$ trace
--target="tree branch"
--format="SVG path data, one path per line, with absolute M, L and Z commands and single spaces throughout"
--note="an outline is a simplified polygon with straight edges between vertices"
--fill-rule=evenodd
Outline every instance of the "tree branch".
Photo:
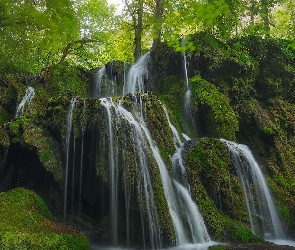
M 69 43 L 68 43 L 63 51 L 62 56 L 59 62 L 60 65 L 65 59 L 70 52 L 71 49 L 74 44 L 80 44 L 82 45 L 88 43 L 96 42 L 100 42 L 99 40 L 89 39 L 83 39 L 79 40 L 76 40 Z

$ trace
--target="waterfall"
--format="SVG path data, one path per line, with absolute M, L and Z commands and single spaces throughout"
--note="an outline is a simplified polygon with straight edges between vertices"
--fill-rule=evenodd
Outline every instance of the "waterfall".
M 79 216 L 81 219 L 81 213 L 82 195 L 82 190 L 83 172 L 83 165 L 84 147 L 84 142 L 85 126 L 82 126 L 82 134 L 81 147 L 80 164 L 80 171 L 79 188 Z M 84 98 L 83 109 L 83 116 L 82 120 L 85 116 L 86 101 Z
M 117 226 L 117 192 L 118 187 L 117 176 L 117 171 L 118 167 L 113 159 L 118 157 L 114 154 L 118 149 L 118 144 L 111 141 L 115 140 L 113 134 L 120 133 L 120 124 L 127 121 L 128 127 L 131 130 L 132 138 L 126 138 L 127 141 L 134 144 L 134 150 L 137 155 L 135 162 L 138 171 L 137 184 L 138 197 L 143 196 L 146 204 L 146 210 L 148 218 L 150 238 L 153 250 L 161 247 L 161 241 L 157 211 L 154 201 L 155 200 L 148 168 L 148 156 L 146 150 L 147 144 L 145 138 L 145 134 L 143 133 L 142 126 L 135 118 L 132 113 L 123 108 L 119 102 L 119 105 L 114 104 L 111 98 L 102 98 L 101 102 L 107 111 L 110 149 L 110 162 L 111 196 L 111 207 L 112 227 Z M 139 200 L 141 213 L 141 217 L 144 218 L 144 210 L 143 205 Z M 113 228 L 113 233 L 117 234 L 117 229 Z M 117 235 L 113 235 L 113 238 L 117 239 Z M 129 204 L 127 200 L 125 204 Z
M 221 139 L 228 147 L 230 152 L 233 156 L 236 164 L 237 170 L 238 175 L 242 186 L 245 198 L 251 226 L 252 232 L 256 235 L 260 235 L 255 226 L 258 221 L 261 223 L 264 236 L 266 238 L 285 239 L 285 234 L 274 203 L 270 192 L 268 186 L 259 166 L 248 147 L 244 145 L 222 139 Z
M 30 105 L 32 101 L 33 97 L 34 99 L 35 93 L 34 88 L 29 86 L 26 90 L 25 94 L 21 102 L 18 106 L 16 112 L 15 117 L 17 117 L 23 114 L 24 110 L 26 105 Z
M 187 58 L 185 50 L 183 52 L 183 62 L 184 76 L 186 84 L 186 91 L 184 95 L 184 104 L 183 104 L 185 119 L 186 117 L 186 122 L 188 127 L 188 131 L 190 131 L 190 134 L 194 134 L 196 131 L 196 123 L 192 112 L 191 103 L 191 97 L 192 93 L 189 84 L 188 72 L 187 65 L 188 65 Z M 182 46 L 185 46 L 186 37 L 185 39 L 185 36 L 182 40 Z
M 185 205 L 190 204 L 185 191 L 180 187 L 178 187 L 178 192 L 182 194 L 182 200 L 179 200 L 174 190 L 173 185 L 164 162 L 157 147 L 154 142 L 146 125 L 142 115 L 143 109 L 141 101 L 138 104 L 135 100 L 134 106 L 135 105 L 136 114 L 134 115 L 123 107 L 120 103 L 117 105 L 112 102 L 111 98 L 106 99 L 101 99 L 103 105 L 107 111 L 108 117 L 112 117 L 112 113 L 116 115 L 113 118 L 114 123 L 122 119 L 128 122 L 129 126 L 133 131 L 133 138 L 138 156 L 138 162 L 136 164 L 140 174 L 137 179 L 143 181 L 143 185 L 138 184 L 138 188 L 143 188 L 143 190 L 138 190 L 139 195 L 144 195 L 144 199 L 146 203 L 147 208 L 146 210 L 148 218 L 151 243 L 153 249 L 158 249 L 161 245 L 161 239 L 159 234 L 159 230 L 157 210 L 154 201 L 154 196 L 152 186 L 150 180 L 150 175 L 148 169 L 146 147 L 149 147 L 149 149 L 158 166 L 164 191 L 176 234 L 178 244 L 181 245 L 186 244 L 190 242 L 189 237 L 186 233 L 186 229 L 182 221 L 181 214 L 181 208 L 180 204 L 184 200 Z M 112 202 L 115 202 L 111 206 L 116 208 L 116 201 L 111 198 Z M 118 132 L 110 131 L 108 132 L 112 135 Z M 112 211 L 112 215 L 112 217 L 116 216 L 116 212 Z M 197 218 L 195 213 L 192 219 Z M 114 146 L 110 141 L 110 147 Z M 110 185 L 116 185 L 112 181 Z M 201 239 L 201 242 L 205 242 L 205 239 Z M 138 99 L 134 95 L 134 100 Z M 141 210 L 143 205 L 140 204 Z M 110 110 L 114 110 L 111 114 Z M 110 140 L 113 138 L 110 135 Z M 113 154 L 110 151 L 110 156 Z M 143 212 L 141 217 L 144 217 Z
M 140 93 L 145 93 L 147 89 L 146 90 L 146 86 L 148 79 L 148 63 L 150 59 L 150 53 L 148 52 L 139 59 L 136 63 L 132 65 L 128 73 L 127 80 L 124 84 L 123 89 L 123 95 L 124 95 L 130 92 L 131 93 L 139 92 Z
M 126 159 L 124 159 L 124 149 L 120 148 L 126 143 L 133 145 L 135 154 L 134 164 L 137 170 L 136 185 L 137 186 L 139 209 L 141 217 L 143 236 L 143 244 L 145 247 L 145 221 L 148 221 L 149 236 L 152 249 L 159 249 L 162 245 L 162 238 L 160 232 L 158 212 L 155 202 L 154 192 L 151 181 L 150 171 L 151 157 L 157 165 L 161 179 L 164 193 L 166 198 L 177 241 L 177 245 L 182 246 L 188 244 L 207 243 L 211 242 L 205 224 L 196 204 L 191 197 L 187 181 L 183 182 L 182 180 L 185 175 L 185 169 L 182 162 L 181 153 L 183 149 L 183 144 L 176 129 L 171 122 L 166 107 L 162 104 L 168 122 L 173 135 L 174 144 L 176 152 L 172 158 L 174 166 L 182 168 L 182 173 L 179 178 L 177 174 L 173 174 L 172 179 L 169 174 L 166 166 L 145 122 L 143 100 L 146 95 L 138 95 L 130 94 L 129 96 L 133 103 L 132 113 L 123 107 L 121 98 L 114 102 L 111 97 L 100 99 L 101 103 L 104 108 L 107 122 L 109 160 L 110 176 L 109 174 L 110 192 L 110 214 L 112 227 L 112 239 L 114 247 L 118 245 L 118 206 L 119 174 L 118 169 L 120 160 L 120 166 L 125 166 L 122 175 L 124 185 L 126 217 L 126 241 L 129 246 L 129 217 L 130 187 L 126 175 Z M 124 79 L 123 94 L 139 92 L 144 93 L 146 90 L 146 85 L 148 78 L 148 72 L 147 68 L 149 59 L 149 52 L 139 59 L 130 69 L 126 81 Z M 123 131 L 127 131 L 128 135 L 124 135 Z M 185 139 L 190 137 L 184 135 Z M 120 133 L 120 139 L 117 138 Z
M 69 164 L 70 146 L 70 142 L 72 130 L 72 122 L 73 112 L 75 105 L 76 102 L 76 98 L 72 98 L 70 103 L 67 117 L 66 144 L 65 146 L 66 150 L 66 163 L 64 176 L 65 178 L 64 182 L 65 186 L 64 187 L 64 208 L 63 212 L 64 222 L 66 217 L 67 203 L 67 196 L 68 190 L 67 192 L 68 186 L 68 176 Z
M 115 246 L 117 246 L 118 242 L 118 148 L 116 140 L 118 138 L 113 136 L 113 132 L 112 117 L 111 108 L 114 107 L 113 102 L 112 104 L 111 99 L 101 98 L 101 103 L 105 108 L 107 116 L 108 127 L 109 141 L 109 148 L 110 178 L 110 192 L 111 202 L 110 206 L 111 212 L 112 236 L 113 244 Z
M 169 117 L 166 107 L 162 104 L 168 123 L 173 135 L 174 143 L 176 150 L 172 158 L 173 183 L 176 189 L 178 195 L 177 196 L 180 200 L 183 205 L 183 209 L 187 218 L 187 219 L 191 233 L 192 241 L 194 243 L 201 243 L 210 242 L 211 240 L 201 214 L 196 204 L 192 199 L 190 193 L 190 188 L 186 178 L 186 170 L 184 166 L 181 154 L 184 148 L 184 144 L 181 142 L 180 137 L 176 129 L 172 124 Z
M 101 98 L 99 97 L 103 97 L 102 96 L 101 84 L 103 76 L 105 76 L 106 72 L 106 67 L 104 66 L 98 70 L 95 75 L 95 80 L 94 97 Z

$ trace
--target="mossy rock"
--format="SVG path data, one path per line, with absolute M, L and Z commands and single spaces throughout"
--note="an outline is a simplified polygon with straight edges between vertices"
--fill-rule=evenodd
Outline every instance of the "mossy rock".
M 236 136 L 235 134 L 239 129 L 238 125 L 238 121 L 236 115 L 234 111 L 230 105 L 229 100 L 212 84 L 198 77 L 190 78 L 190 82 L 192 85 L 192 93 L 191 100 L 193 108 L 195 109 L 198 117 L 200 130 L 203 131 L 202 136 L 214 137 L 219 138 L 225 138 L 229 140 L 234 140 Z
M 210 231 L 213 238 L 219 240 L 224 238 L 227 229 L 234 225 L 243 225 L 248 222 L 248 216 L 246 206 L 243 197 L 243 191 L 238 179 L 233 161 L 228 153 L 226 145 L 219 140 L 214 138 L 205 138 L 203 139 L 199 139 L 193 143 L 193 141 L 186 144 L 185 148 L 184 157 L 187 169 L 188 181 L 191 187 L 192 195 L 196 201 L 207 226 Z
M 53 95 L 66 96 L 76 96 L 78 95 L 83 96 L 87 93 L 88 87 L 88 82 L 89 80 L 86 72 L 80 68 L 66 61 L 52 66 L 43 72 L 43 74 L 45 81 L 45 87 L 47 92 Z
M 0 126 L 0 154 L 2 150 L 8 148 L 10 145 L 10 139 L 8 134 L 6 130 L 3 126 Z
M 254 235 L 250 231 L 243 228 L 235 228 L 231 230 L 229 230 L 228 234 L 229 240 L 241 242 L 239 243 L 254 243 L 265 242 L 264 239 L 261 238 Z
M 90 249 L 90 246 L 86 237 L 76 229 L 66 225 L 55 223 L 51 214 L 44 202 L 37 194 L 32 191 L 21 188 L 19 188 L 0 194 L 0 210 L 1 214 L 0 223 L 0 245 L 1 249 Z
M 258 71 L 254 86 L 257 92 L 257 98 L 260 100 L 266 100 L 278 96 L 282 96 L 290 100 L 294 100 L 294 74 L 295 70 L 294 63 L 295 56 L 293 51 L 290 49 L 288 41 L 269 37 L 265 38 L 257 36 L 248 36 L 234 41 L 238 42 L 243 49 L 252 58 L 257 62 L 259 73 Z
M 185 82 L 185 75 L 183 69 L 182 71 L 183 65 L 183 60 L 181 52 L 175 52 L 173 48 L 169 47 L 166 43 L 160 43 L 156 51 L 152 51 L 151 54 L 152 67 L 149 81 L 152 81 L 154 86 L 154 92 L 158 94 L 168 93 L 170 89 L 174 83 L 178 83 L 182 81 L 183 85 Z

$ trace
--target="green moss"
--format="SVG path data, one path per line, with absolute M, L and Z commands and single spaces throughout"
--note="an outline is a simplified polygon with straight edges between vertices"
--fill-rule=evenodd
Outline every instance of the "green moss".
M 84 78 L 83 79 L 83 74 L 80 69 L 66 61 L 61 64 L 55 65 L 48 69 L 46 73 L 46 90 L 50 93 L 61 96 L 75 96 L 79 95 L 82 96 L 86 94 L 88 85 Z
M 185 92 L 185 85 L 183 84 L 173 84 L 171 83 L 170 91 L 167 93 L 160 95 L 159 98 L 171 112 L 169 112 L 170 118 L 172 122 L 178 130 L 178 131 L 182 131 L 192 136 L 192 137 L 196 137 L 197 135 L 197 131 L 192 131 L 190 124 L 186 121 L 183 104 L 183 100 Z
M 264 242 L 264 239 L 257 237 L 254 235 L 249 231 L 242 228 L 235 228 L 229 232 L 229 239 L 232 240 L 238 241 L 242 243 L 255 243 Z
M 230 105 L 228 100 L 215 86 L 208 82 L 199 78 L 200 77 L 195 77 L 189 80 L 192 85 L 193 92 L 192 97 L 192 105 L 197 111 L 201 108 L 205 108 L 206 115 L 201 116 L 205 124 L 203 127 L 206 128 L 207 136 L 211 137 L 224 138 L 231 140 L 235 139 L 235 134 L 239 129 L 238 125 L 238 121 L 236 115 L 234 111 Z
M 241 225 L 248 222 L 248 216 L 246 206 L 243 197 L 243 191 L 236 173 L 234 163 L 228 152 L 226 145 L 217 139 L 209 138 L 199 139 L 191 151 L 185 152 L 185 156 L 189 181 L 193 195 L 205 220 L 208 227 L 213 234 L 215 239 L 222 239 L 224 235 L 225 230 L 234 225 Z
M 8 134 L 6 130 L 3 126 L 0 126 L 0 149 L 7 148 L 10 146 L 10 139 Z
M 207 249 L 210 250 L 227 250 L 231 249 L 231 247 L 227 245 L 214 245 L 216 246 L 211 246 Z
M 25 124 L 23 128 L 24 130 L 23 137 L 25 142 L 29 147 L 33 147 L 36 151 L 39 157 L 40 161 L 47 170 L 53 174 L 56 181 L 61 181 L 63 174 L 63 169 L 58 149 L 59 148 L 58 144 L 41 129 L 33 124 Z
M 41 198 L 32 191 L 20 188 L 18 188 L 13 190 L 0 194 L 0 211 L 1 215 L 0 220 L 0 248 L 7 249 L 90 249 L 89 243 L 84 235 L 70 227 L 63 225 L 54 223 L 52 215 Z

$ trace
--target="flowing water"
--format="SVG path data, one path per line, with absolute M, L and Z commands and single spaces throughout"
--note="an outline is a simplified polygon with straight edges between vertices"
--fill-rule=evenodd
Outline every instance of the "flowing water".
M 123 95 L 125 95 L 128 93 L 136 93 L 134 92 L 144 93 L 147 91 L 146 86 L 148 79 L 148 64 L 150 60 L 150 53 L 147 53 L 139 59 L 135 64 L 133 64 L 128 73 L 127 80 L 124 84 L 123 89 Z
M 16 112 L 15 117 L 22 115 L 24 111 L 25 107 L 30 105 L 35 95 L 35 93 L 34 88 L 29 86 L 26 90 L 25 94 L 21 102 L 18 106 Z
M 285 239 L 286 237 L 273 200 L 267 184 L 259 166 L 248 147 L 244 145 L 222 139 L 221 139 L 228 147 L 235 160 L 238 174 L 243 190 L 246 202 L 250 222 L 252 231 L 255 235 L 260 235 L 259 231 L 256 226 L 257 221 L 261 225 L 263 233 L 263 237 L 267 239 Z
M 79 216 L 81 219 L 81 211 L 82 197 L 82 193 L 83 175 L 83 166 L 84 146 L 84 142 L 85 126 L 82 126 L 82 135 L 81 146 L 80 163 L 80 171 L 79 188 Z M 84 98 L 83 107 L 83 115 L 82 120 L 85 116 L 86 101 Z
M 188 65 L 186 53 L 187 52 L 183 51 L 183 62 L 184 74 L 186 86 L 186 91 L 184 95 L 184 113 L 186 121 L 188 128 L 188 133 L 189 131 L 191 135 L 195 134 L 196 130 L 196 124 L 192 110 L 191 103 L 191 97 L 192 93 L 189 84 L 188 71 L 187 67 Z M 182 46 L 186 45 L 185 44 L 185 38 L 183 38 L 182 41 Z
M 117 179 L 117 166 L 114 161 L 115 156 L 114 154 L 118 149 L 117 142 L 114 146 L 113 140 L 116 140 L 112 135 L 118 133 L 120 129 L 119 125 L 122 123 L 127 122 L 128 127 L 131 131 L 132 137 L 125 140 L 130 142 L 127 143 L 134 143 L 134 149 L 137 154 L 135 164 L 138 170 L 138 189 L 137 189 L 139 197 L 143 196 L 147 207 L 146 211 L 148 216 L 149 229 L 151 244 L 153 249 L 158 249 L 161 245 L 161 239 L 159 231 L 157 210 L 154 201 L 154 195 L 151 183 L 148 167 L 148 157 L 146 149 L 147 143 L 144 137 L 141 125 L 136 120 L 132 113 L 123 108 L 120 103 L 118 104 L 113 103 L 112 98 L 104 98 L 100 100 L 106 110 L 109 124 L 110 156 L 110 167 L 111 169 L 110 176 L 113 181 L 111 181 L 111 204 L 112 210 L 111 214 L 113 227 L 117 226 L 117 218 L 118 214 L 115 208 L 117 209 L 117 196 L 116 194 L 118 186 Z M 144 218 L 143 204 L 140 202 L 141 217 Z M 117 238 L 117 229 L 112 230 L 113 238 Z M 128 208 L 129 201 L 128 200 L 129 196 L 126 189 L 127 195 L 125 204 Z M 130 230 L 127 227 L 127 232 Z M 114 177 L 114 173 L 116 173 Z
M 166 197 L 176 236 L 178 245 L 185 245 L 191 243 L 205 243 L 210 242 L 210 238 L 208 234 L 204 223 L 196 204 L 192 200 L 190 195 L 188 189 L 176 180 L 171 179 L 166 166 L 145 122 L 143 114 L 145 109 L 140 96 L 133 95 L 135 114 L 131 113 L 122 106 L 121 101 L 114 103 L 111 98 L 102 98 L 101 102 L 105 109 L 108 119 L 108 128 L 110 149 L 110 161 L 111 205 L 112 210 L 111 213 L 113 227 L 118 226 L 118 211 L 114 210 L 118 207 L 117 202 L 118 177 L 116 161 L 117 155 L 117 143 L 111 142 L 116 140 L 113 136 L 120 131 L 120 124 L 127 124 L 132 133 L 132 138 L 129 138 L 129 143 L 134 143 L 134 147 L 136 148 L 137 158 L 135 163 L 138 170 L 138 197 L 142 197 L 142 201 L 138 201 L 141 213 L 143 223 L 145 214 L 148 216 L 147 220 L 149 224 L 149 232 L 152 249 L 158 249 L 162 246 L 156 205 L 148 167 L 149 151 L 157 164 L 161 178 L 165 196 Z M 177 148 L 182 145 L 177 131 L 170 121 L 167 113 L 167 118 L 175 138 L 175 147 Z M 115 228 L 112 229 L 113 239 L 117 239 L 117 233 Z M 128 206 L 128 190 L 125 190 L 126 198 L 125 206 Z M 185 216 L 189 224 L 184 224 L 183 213 Z M 144 203 L 147 207 L 144 214 Z M 116 245 L 116 241 L 112 243 Z
M 63 214 L 64 222 L 66 218 L 67 204 L 68 186 L 68 174 L 69 170 L 70 144 L 71 137 L 72 131 L 72 123 L 73 111 L 75 106 L 76 100 L 76 98 L 72 98 L 70 103 L 67 118 L 67 123 L 66 138 L 66 142 L 65 146 L 66 150 L 66 163 L 64 177 L 65 175 L 64 186 L 64 205 Z
M 158 212 L 151 175 L 151 164 L 156 164 L 167 203 L 170 217 L 173 224 L 178 249 L 185 248 L 190 249 L 205 249 L 215 243 L 211 241 L 202 217 L 196 204 L 191 197 L 189 185 L 186 179 L 186 171 L 181 157 L 184 146 L 180 138 L 190 139 L 184 133 L 181 138 L 171 122 L 166 107 L 162 104 L 173 137 L 176 153 L 171 157 L 172 165 L 172 177 L 169 173 L 166 165 L 146 123 L 145 105 L 143 101 L 146 95 L 133 94 L 137 92 L 145 93 L 148 75 L 149 52 L 131 67 L 126 78 L 124 66 L 124 79 L 123 94 L 130 93 L 128 97 L 133 103 L 132 112 L 124 108 L 123 99 L 117 99 L 113 101 L 111 97 L 106 97 L 101 83 L 106 75 L 105 67 L 98 71 L 96 77 L 96 90 L 105 114 L 106 124 L 106 136 L 102 138 L 103 149 L 108 157 L 109 173 L 108 180 L 109 184 L 110 210 L 109 214 L 111 227 L 110 233 L 112 241 L 112 248 L 119 248 L 119 244 L 123 243 L 119 233 L 121 214 L 119 200 L 121 201 L 119 194 L 123 184 L 123 190 L 125 202 L 125 226 L 126 246 L 131 245 L 132 220 L 131 199 L 133 191 L 137 192 L 138 209 L 140 214 L 143 248 L 146 248 L 146 235 L 150 236 L 148 246 L 157 250 L 162 248 L 163 237 L 160 229 Z M 76 101 L 73 97 L 69 106 L 67 121 L 66 148 L 65 185 L 64 202 L 64 219 L 67 211 L 68 180 L 70 145 L 72 130 L 72 117 Z M 81 213 L 82 179 L 84 146 L 84 130 L 82 129 L 82 140 L 80 162 L 80 172 L 79 213 Z M 127 177 L 129 164 L 134 165 L 136 169 L 136 190 L 132 190 L 130 181 Z M 131 159 L 128 154 L 127 147 L 135 154 Z M 72 185 L 74 185 L 74 168 L 73 170 Z M 108 96 L 112 96 L 114 93 L 108 92 Z M 119 172 L 119 168 L 123 169 L 122 174 Z M 85 101 L 83 113 L 85 113 Z
M 211 240 L 206 227 L 202 216 L 195 202 L 191 199 L 190 188 L 186 178 L 186 170 L 183 163 L 182 156 L 182 152 L 185 144 L 181 143 L 180 137 L 176 128 L 172 124 L 169 117 L 166 107 L 162 105 L 170 128 L 173 135 L 174 143 L 176 151 L 172 157 L 172 173 L 173 183 L 177 193 L 177 196 L 180 200 L 188 222 L 190 230 L 190 234 L 192 239 L 190 243 L 203 243 L 210 242 Z M 182 241 L 182 246 L 184 243 Z
M 101 90 L 102 83 L 102 79 L 104 75 L 105 77 L 106 73 L 106 67 L 104 66 L 96 72 L 95 79 L 95 80 L 94 97 L 98 98 L 102 97 L 102 88 Z

